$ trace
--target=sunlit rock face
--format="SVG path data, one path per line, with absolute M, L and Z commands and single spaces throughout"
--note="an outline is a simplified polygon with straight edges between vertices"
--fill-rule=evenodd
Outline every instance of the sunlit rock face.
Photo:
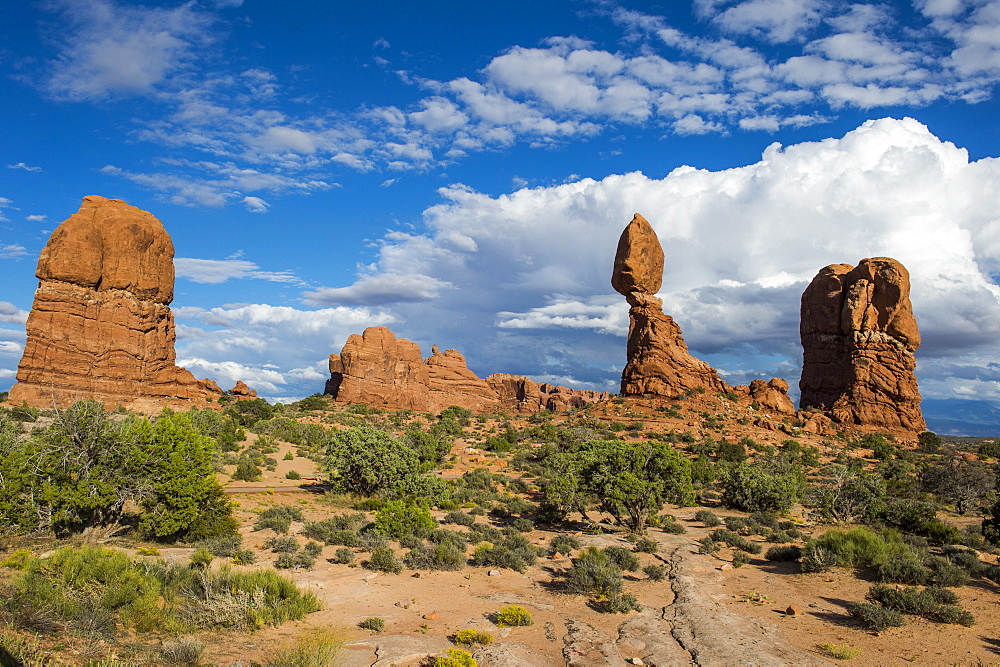
M 173 243 L 158 218 L 120 200 L 85 196 L 79 211 L 60 224 L 41 253 L 35 274 L 40 281 L 26 327 L 28 341 L 8 400 L 40 407 L 65 406 L 79 399 L 95 399 L 110 407 L 152 408 L 179 402 L 207 402 L 223 394 L 215 382 L 195 379 L 190 372 L 175 365 L 175 329 L 170 304 L 174 295 Z
M 626 297 L 630 307 L 630 325 L 627 346 L 627 362 L 622 374 L 621 391 L 622 395 L 674 397 L 686 390 L 700 388 L 726 392 L 730 388 L 708 364 L 694 357 L 689 353 L 680 328 L 671 317 L 662 312 L 662 301 L 654 295 L 661 288 L 664 265 L 664 254 L 657 236 L 651 225 L 640 214 L 636 214 L 626 227 L 619 240 L 611 282 L 613 288 Z
M 325 392 L 341 402 L 370 404 L 395 409 L 410 409 L 423 412 L 437 412 L 454 405 L 477 411 L 504 411 L 530 414 L 544 409 L 559 410 L 583 405 L 609 396 L 605 393 L 537 383 L 525 377 L 500 373 L 480 378 L 468 368 L 464 356 L 456 350 L 439 351 L 435 345 L 429 358 L 422 360 L 419 346 L 409 340 L 398 338 L 387 327 L 369 327 L 360 335 L 352 333 L 339 354 L 331 354 L 329 365 L 331 376 L 326 385 Z
M 822 408 L 839 423 L 916 431 L 926 429 L 920 406 L 920 397 L 915 372 L 915 350 L 920 346 L 920 336 L 909 297 L 910 284 L 908 271 L 897 261 L 891 258 L 877 257 L 862 260 L 858 266 L 835 264 L 821 269 L 802 295 L 800 329 L 803 351 L 800 408 Z

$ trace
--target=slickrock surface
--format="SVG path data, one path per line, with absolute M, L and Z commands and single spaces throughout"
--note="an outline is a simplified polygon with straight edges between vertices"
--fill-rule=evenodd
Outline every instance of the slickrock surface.
M 169 306 L 174 294 L 173 243 L 160 222 L 151 214 L 118 200 L 88 195 L 79 209 L 55 230 L 40 256 L 36 272 L 40 282 L 27 323 L 27 340 L 9 401 L 41 407 L 64 406 L 81 399 L 95 399 L 110 407 L 121 405 L 138 410 L 179 401 L 202 401 L 216 398 L 223 393 L 213 381 L 195 379 L 190 372 L 175 365 L 175 334 L 173 316 Z
M 627 362 L 622 374 L 621 393 L 627 395 L 673 397 L 688 389 L 703 388 L 724 392 L 730 388 L 708 364 L 694 357 L 689 353 L 680 328 L 671 317 L 663 313 L 661 300 L 655 296 L 662 283 L 664 260 L 662 248 L 652 227 L 641 215 L 637 214 L 625 229 L 619 240 L 611 283 L 615 290 L 625 296 L 630 306 L 630 324 L 627 348 Z
M 920 396 L 915 375 L 915 350 L 920 346 L 920 336 L 909 298 L 910 286 L 908 271 L 897 261 L 891 258 L 877 257 L 862 260 L 858 266 L 835 264 L 821 269 L 802 295 L 800 333 L 803 349 L 803 368 L 800 383 L 800 408 L 818 407 L 826 411 L 839 423 L 919 431 L 926 429 L 920 406 Z
M 506 374 L 493 374 L 482 380 L 468 369 L 464 356 L 454 349 L 441 352 L 435 346 L 430 357 L 422 361 L 420 347 L 409 340 L 398 338 L 387 327 L 368 327 L 361 335 L 351 334 L 340 354 L 330 354 L 331 379 L 327 382 L 325 392 L 341 402 L 364 403 L 398 409 L 438 412 L 453 404 L 477 411 L 501 410 L 526 414 L 546 409 L 557 410 L 580 406 L 609 396 L 605 393 L 536 383 L 525 377 Z

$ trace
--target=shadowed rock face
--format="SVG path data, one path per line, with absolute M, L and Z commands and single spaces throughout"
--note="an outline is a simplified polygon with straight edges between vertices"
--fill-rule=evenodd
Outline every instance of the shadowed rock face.
M 364 403 L 398 409 L 437 412 L 454 405 L 477 411 L 501 410 L 524 413 L 533 413 L 545 409 L 560 410 L 607 398 L 608 394 L 536 383 L 525 377 L 506 374 L 493 374 L 482 380 L 468 369 L 464 356 L 454 349 L 440 352 L 435 345 L 429 358 L 422 360 L 419 346 L 409 340 L 398 338 L 387 327 L 369 327 L 361 335 L 351 334 L 340 354 L 330 354 L 330 378 L 324 391 L 340 402 Z
M 611 283 L 614 289 L 625 296 L 630 306 L 630 324 L 627 348 L 627 362 L 622 374 L 621 393 L 627 395 L 674 397 L 687 389 L 704 388 L 724 392 L 730 388 L 708 364 L 690 355 L 680 329 L 670 316 L 663 313 L 661 300 L 655 296 L 662 283 L 664 255 L 656 234 L 651 225 L 640 214 L 636 214 L 625 229 L 619 241 Z
M 159 220 L 151 214 L 117 200 L 90 195 L 84 198 L 80 210 L 58 226 L 40 255 L 36 273 L 40 281 L 28 320 L 25 349 L 9 399 L 41 407 L 64 406 L 81 399 L 95 399 L 110 407 L 122 405 L 139 409 L 168 404 L 175 400 L 203 400 L 223 394 L 215 382 L 195 379 L 188 371 L 175 365 L 175 329 L 169 305 L 174 293 L 173 243 Z
M 925 430 L 925 424 L 920 407 L 920 396 L 915 375 L 915 350 L 920 346 L 920 336 L 909 298 L 910 285 L 908 272 L 899 262 L 890 258 L 878 257 L 862 260 L 857 267 L 841 264 L 830 265 L 820 270 L 803 294 L 801 304 L 800 336 L 803 348 L 803 367 L 800 383 L 802 408 L 816 407 L 826 410 L 837 422 L 894 429 Z

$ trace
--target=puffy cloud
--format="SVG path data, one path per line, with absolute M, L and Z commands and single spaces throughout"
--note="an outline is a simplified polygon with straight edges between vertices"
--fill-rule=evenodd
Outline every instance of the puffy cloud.
M 256 213 L 265 213 L 270 209 L 270 204 L 263 199 L 255 196 L 245 196 L 243 200 L 244 205 L 249 212 Z
M 435 341 L 461 350 L 480 373 L 505 371 L 569 378 L 612 389 L 624 360 L 625 304 L 607 285 L 618 236 L 635 211 L 644 214 L 656 228 L 668 257 L 661 297 L 667 313 L 677 318 L 693 350 L 729 373 L 732 382 L 779 374 L 795 382 L 799 367 L 798 304 L 802 290 L 822 266 L 876 256 L 893 256 L 909 269 L 913 285 L 912 298 L 925 343 L 918 353 L 920 379 L 926 382 L 925 397 L 949 391 L 943 379 L 959 368 L 972 375 L 983 356 L 996 358 L 1000 330 L 1000 291 L 991 276 L 1000 272 L 1000 160 L 992 157 L 970 162 L 965 150 L 938 139 L 917 121 L 885 119 L 868 122 L 842 137 L 784 147 L 773 143 L 756 164 L 714 172 L 682 166 L 661 180 L 631 173 L 549 187 L 528 188 L 494 198 L 456 185 L 440 191 L 446 202 L 425 211 L 426 234 L 394 234 L 383 240 L 377 270 L 363 279 L 377 285 L 397 280 L 396 267 L 417 266 L 421 276 L 453 286 L 418 304 L 394 303 L 393 314 L 406 325 L 396 333 L 415 340 Z
M 20 324 L 25 324 L 29 313 L 9 302 L 4 301 L 0 301 L 0 322 Z
M 0 243 L 0 258 L 7 259 L 20 259 L 28 255 L 27 249 L 25 247 L 18 244 L 4 244 Z

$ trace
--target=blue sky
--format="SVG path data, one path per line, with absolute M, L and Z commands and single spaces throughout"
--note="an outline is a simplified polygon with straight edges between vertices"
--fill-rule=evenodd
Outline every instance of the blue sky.
M 322 390 L 327 356 L 365 326 L 384 324 L 423 347 L 459 348 L 477 373 L 512 372 L 580 387 L 615 389 L 623 362 L 628 306 L 608 285 L 617 236 L 636 211 L 651 221 L 665 245 L 667 265 L 661 296 L 694 350 L 736 384 L 777 375 L 798 382 L 798 298 L 820 267 L 880 255 L 896 257 L 912 271 L 914 306 L 923 335 L 917 375 L 925 398 L 1000 401 L 1000 254 L 1000 112 L 1000 1 L 974 0 L 851 3 L 822 0 L 694 0 L 690 2 L 278 2 L 269 0 L 125 3 L 102 0 L 3 3 L 0 13 L 0 387 L 13 382 L 34 287 L 34 264 L 50 232 L 90 193 L 119 198 L 156 214 L 172 235 L 177 253 L 178 359 L 195 373 L 229 387 L 241 378 L 270 398 L 287 400 Z

